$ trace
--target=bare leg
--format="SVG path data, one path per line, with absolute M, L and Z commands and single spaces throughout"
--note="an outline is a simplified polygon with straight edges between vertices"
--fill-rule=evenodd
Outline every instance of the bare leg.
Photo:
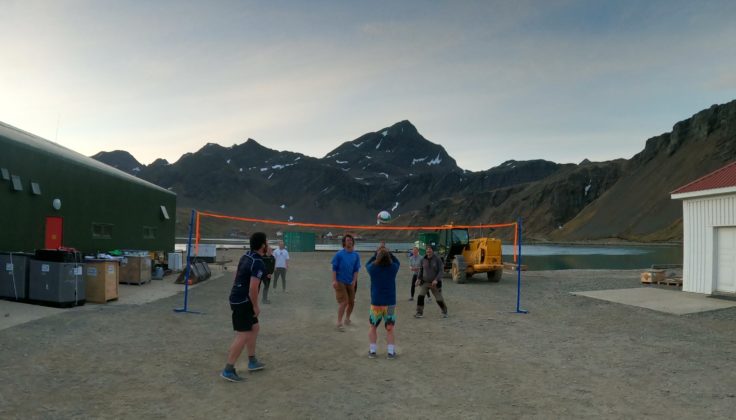
M 343 317 L 345 313 L 348 304 L 347 302 L 343 302 L 338 304 L 338 314 L 337 325 L 338 327 L 343 325 Z
M 387 338 L 387 344 L 392 345 L 394 344 L 394 326 L 392 323 L 391 325 L 387 324 L 386 326 Z
M 228 353 L 227 364 L 234 365 L 245 347 L 248 339 L 247 332 L 237 332 L 230 347 Z
M 248 352 L 248 356 L 255 356 L 256 348 L 256 343 L 257 337 L 259 330 L 259 324 L 255 324 L 252 326 L 252 330 L 245 333 L 246 337 L 246 343 Z
M 371 325 L 369 329 L 369 342 L 372 344 L 376 344 L 377 342 L 377 326 L 375 326 Z
M 346 321 L 346 323 L 350 323 L 350 317 L 353 311 L 354 307 L 354 301 L 349 301 L 347 304 L 346 313 L 346 317 L 345 315 Z

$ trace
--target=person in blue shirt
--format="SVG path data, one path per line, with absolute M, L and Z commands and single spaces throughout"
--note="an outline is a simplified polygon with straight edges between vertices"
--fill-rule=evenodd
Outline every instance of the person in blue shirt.
M 230 293 L 229 301 L 232 312 L 232 324 L 235 331 L 235 337 L 229 349 L 226 366 L 220 375 L 225 379 L 232 382 L 242 382 L 243 378 L 238 375 L 234 366 L 243 349 L 247 347 L 249 361 L 248 366 L 249 372 L 263 369 L 265 365 L 257 360 L 255 354 L 257 336 L 259 332 L 258 316 L 260 312 L 258 296 L 261 283 L 266 276 L 266 270 L 262 258 L 267 248 L 267 238 L 264 232 L 256 232 L 250 238 L 250 250 L 241 257 Z
M 370 344 L 369 349 L 369 358 L 375 358 L 377 349 L 377 329 L 383 319 L 385 324 L 388 345 L 387 354 L 387 359 L 394 359 L 396 355 L 395 351 L 394 330 L 396 319 L 396 276 L 400 267 L 400 261 L 384 247 L 380 247 L 373 257 L 367 262 L 366 267 L 371 279 L 371 302 L 369 320 L 370 324 L 369 335 Z
M 357 284 L 357 279 L 360 268 L 360 258 L 357 252 L 354 251 L 354 239 L 352 235 L 346 234 L 342 240 L 343 249 L 337 252 L 332 261 L 332 285 L 335 290 L 336 298 L 338 305 L 338 313 L 336 329 L 342 332 L 344 331 L 344 325 L 351 325 L 350 317 L 354 307 L 355 295 Z M 343 317 L 345 317 L 345 323 L 343 326 Z

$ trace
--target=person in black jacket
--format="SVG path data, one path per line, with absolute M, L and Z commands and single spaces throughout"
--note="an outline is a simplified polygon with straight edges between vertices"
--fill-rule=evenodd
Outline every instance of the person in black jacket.
M 264 263 L 265 269 L 265 277 L 263 281 L 262 294 L 262 304 L 271 304 L 270 300 L 268 299 L 268 295 L 271 278 L 274 272 L 275 268 L 275 258 L 272 254 L 272 248 L 269 246 L 267 246 L 266 254 L 262 258 Z

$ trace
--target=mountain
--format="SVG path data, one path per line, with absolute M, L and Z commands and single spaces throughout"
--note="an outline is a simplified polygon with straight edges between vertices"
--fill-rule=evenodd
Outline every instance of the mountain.
M 644 150 L 630 159 L 574 164 L 560 164 L 543 160 L 518 161 L 510 160 L 484 171 L 474 172 L 463 170 L 442 146 L 425 139 L 409 121 L 403 121 L 343 143 L 322 158 L 315 158 L 298 153 L 269 149 L 252 139 L 229 147 L 209 143 L 194 153 L 187 153 L 173 164 L 161 159 L 143 166 L 125 151 L 100 152 L 94 158 L 176 192 L 180 208 L 194 208 L 240 216 L 321 223 L 372 224 L 378 211 L 385 209 L 392 213 L 396 225 L 436 225 L 451 222 L 469 224 L 505 222 L 523 218 L 525 237 L 537 240 L 571 241 L 620 239 L 643 241 L 681 240 L 681 203 L 669 199 L 670 191 L 719 167 L 736 158 L 736 101 L 721 105 L 716 105 L 676 124 L 671 132 L 647 140 Z M 507 239 L 511 234 L 506 230 L 495 233 Z
M 145 166 L 136 160 L 128 151 L 116 150 L 111 152 L 100 152 L 91 157 L 92 158 L 113 167 L 128 173 L 135 175 Z
M 719 168 L 736 159 L 736 100 L 724 105 L 715 105 L 694 115 L 689 119 L 676 123 L 672 131 L 647 140 L 644 150 L 625 162 L 620 179 L 597 200 L 587 207 L 551 237 L 572 240 L 615 237 L 628 240 L 648 241 L 653 240 L 678 240 L 682 238 L 682 205 L 680 201 L 670 199 L 670 192 L 683 185 Z

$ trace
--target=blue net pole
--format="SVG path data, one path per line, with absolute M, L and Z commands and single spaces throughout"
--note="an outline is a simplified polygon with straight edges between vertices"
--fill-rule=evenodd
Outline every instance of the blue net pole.
M 522 253 L 522 219 L 523 218 L 519 217 L 517 222 L 518 236 L 518 244 L 517 267 L 517 294 L 516 313 L 522 313 L 526 314 L 529 311 L 520 309 L 521 282 Z
M 191 269 L 191 251 L 194 221 L 196 210 L 192 209 L 190 222 L 189 227 L 189 233 L 187 247 L 187 255 L 186 259 L 187 263 L 184 280 L 185 287 L 184 300 L 184 304 L 183 308 L 179 309 L 175 309 L 176 312 L 188 312 L 188 291 L 189 281 Z

